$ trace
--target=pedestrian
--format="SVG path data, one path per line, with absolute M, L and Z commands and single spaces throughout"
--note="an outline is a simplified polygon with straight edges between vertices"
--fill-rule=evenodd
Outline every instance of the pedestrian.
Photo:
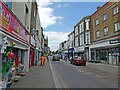
M 47 56 L 46 59 L 47 57 L 47 62 L 49 62 L 49 55 L 47 55 Z
M 45 57 L 43 55 L 41 58 L 41 66 L 45 65 Z

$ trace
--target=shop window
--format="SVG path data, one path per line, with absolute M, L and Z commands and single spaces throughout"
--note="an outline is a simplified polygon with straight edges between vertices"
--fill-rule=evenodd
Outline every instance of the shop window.
M 107 54 L 106 50 L 100 50 L 99 56 L 100 60 L 104 60 L 107 61 Z
M 93 59 L 95 59 L 94 56 L 95 58 L 94 50 L 91 50 L 91 59 L 95 60 Z

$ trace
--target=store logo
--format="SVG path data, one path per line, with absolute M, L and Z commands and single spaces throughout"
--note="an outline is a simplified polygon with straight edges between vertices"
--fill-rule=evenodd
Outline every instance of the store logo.
M 113 44 L 120 43 L 120 39 L 116 39 L 114 40 L 110 40 L 110 44 Z

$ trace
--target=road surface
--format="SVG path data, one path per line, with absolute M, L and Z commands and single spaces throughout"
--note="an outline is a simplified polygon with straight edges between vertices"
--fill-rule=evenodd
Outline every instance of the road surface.
M 52 68 L 51 70 L 53 75 L 55 84 L 57 88 L 118 88 L 118 77 L 117 77 L 118 75 L 102 71 L 98 70 L 94 68 L 90 68 L 87 66 L 76 66 L 65 62 L 59 61 L 50 61 L 50 65 Z

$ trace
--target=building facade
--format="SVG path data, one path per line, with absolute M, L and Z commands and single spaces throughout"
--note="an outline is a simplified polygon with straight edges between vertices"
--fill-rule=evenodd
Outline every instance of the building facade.
M 16 75 L 21 72 L 21 71 L 20 67 L 23 65 L 24 66 L 24 70 L 22 72 L 28 72 L 31 66 L 35 65 L 40 58 L 42 50 L 43 47 L 44 49 L 44 37 L 42 28 L 41 28 L 39 15 L 36 1 L 32 2 L 32 0 L 29 0 L 25 2 L 14 2 L 14 0 L 10 1 L 11 2 L 6 2 L 6 0 L 2 0 L 1 2 L 0 0 L 0 60 L 2 63 L 2 71 L 3 87 L 6 87 L 8 79 L 9 79 L 8 77 L 10 73 L 10 69 L 11 71 L 13 67 L 15 71 L 13 72 L 17 73 L 12 76 Z M 10 65 L 8 66 L 6 67 L 6 64 L 8 64 Z M 10 64 L 8 63 L 12 63 Z M 7 72 L 6 70 L 7 68 Z
M 75 51 L 74 49 L 76 55 L 84 55 L 87 61 L 88 59 L 89 61 L 89 51 L 90 37 L 90 16 L 86 16 L 88 17 L 84 17 L 81 21 L 80 19 L 80 22 L 75 25 L 74 28 L 74 33 L 75 31 L 74 36 L 74 42 L 75 40 L 74 45 L 75 49 L 74 47 Z
M 27 31 L 25 27 L 22 23 L 17 17 L 11 10 L 8 6 L 6 2 L 1 2 L 0 0 L 0 42 L 1 40 L 0 44 L 0 48 L 1 52 L 0 53 L 2 56 L 0 59 L 2 62 L 2 74 L 3 84 L 6 85 L 7 85 L 8 82 L 7 82 L 9 78 L 8 77 L 10 73 L 10 70 L 13 68 L 18 68 L 20 64 L 21 65 L 24 65 L 24 70 L 26 73 L 29 69 L 28 63 L 29 59 L 29 41 L 30 35 L 28 31 Z M 17 71 L 15 72 L 18 73 L 20 69 L 13 69 Z M 13 56 L 9 56 L 10 53 Z M 5 53 L 9 53 L 8 55 Z M 7 64 L 10 63 L 12 64 Z M 5 85 L 4 87 L 6 87 Z
M 68 36 L 68 48 L 74 48 L 74 31 L 72 31 Z
M 29 1 L 21 2 L 11 2 L 12 4 L 12 10 L 14 14 L 15 14 L 25 27 L 28 31 L 30 34 L 30 38 L 29 40 L 31 45 L 30 46 L 30 50 L 29 48 L 30 53 L 29 60 L 29 68 L 37 63 L 37 62 L 40 58 L 38 57 L 42 56 L 38 54 L 40 54 L 41 46 L 41 42 L 40 44 L 41 40 L 41 29 L 40 20 L 39 16 L 38 9 L 37 5 L 36 0 L 27 0 Z
M 109 64 L 113 64 L 117 65 L 118 63 L 118 59 L 120 55 L 120 17 L 119 19 L 120 13 L 120 2 L 108 2 L 105 4 L 94 13 L 92 14 L 91 19 L 91 29 L 92 27 L 91 34 L 91 43 L 92 43 L 90 47 L 91 54 L 89 58 L 90 58 L 90 60 L 104 62 Z

